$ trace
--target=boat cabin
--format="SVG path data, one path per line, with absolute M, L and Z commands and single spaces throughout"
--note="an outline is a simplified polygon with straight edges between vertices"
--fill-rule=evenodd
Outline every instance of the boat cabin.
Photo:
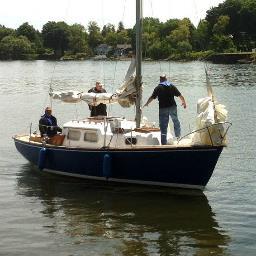
M 96 117 L 94 118 L 87 118 L 87 119 L 78 121 L 78 120 L 69 121 L 63 125 L 63 135 L 66 135 L 62 145 L 66 147 L 87 148 L 100 148 L 104 147 L 119 148 L 125 148 L 133 146 L 161 145 L 160 129 L 156 128 L 147 128 L 135 129 L 135 122 L 124 119 L 126 118 L 112 117 Z

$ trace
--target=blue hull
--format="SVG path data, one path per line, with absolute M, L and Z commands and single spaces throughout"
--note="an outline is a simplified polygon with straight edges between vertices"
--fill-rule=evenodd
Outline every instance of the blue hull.
M 88 149 L 75 149 L 55 147 L 46 147 L 45 149 L 40 145 L 24 142 L 15 138 L 15 144 L 17 149 L 27 160 L 36 165 L 42 170 L 58 174 L 100 180 L 106 180 L 119 182 L 145 184 L 165 186 L 189 188 L 202 189 L 206 186 L 212 174 L 223 147 L 221 146 L 208 147 L 208 146 L 180 148 L 135 149 L 120 150 L 120 149 L 113 150 L 107 149 L 94 150 Z

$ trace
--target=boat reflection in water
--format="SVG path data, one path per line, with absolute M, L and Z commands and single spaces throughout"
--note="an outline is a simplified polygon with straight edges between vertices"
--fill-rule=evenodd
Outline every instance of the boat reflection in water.
M 53 176 L 49 174 L 36 172 L 31 165 L 24 165 L 18 176 L 17 185 L 18 194 L 35 200 L 41 208 L 39 213 L 53 224 L 44 227 L 49 229 L 49 238 L 54 236 L 54 242 L 59 251 L 68 252 L 71 246 L 77 253 L 79 250 L 84 251 L 91 247 L 90 252 L 99 255 L 226 255 L 229 238 L 227 234 L 219 227 L 211 208 L 205 195 L 201 192 L 195 191 L 163 189 L 159 190 L 126 185 L 112 185 L 83 180 L 70 179 Z

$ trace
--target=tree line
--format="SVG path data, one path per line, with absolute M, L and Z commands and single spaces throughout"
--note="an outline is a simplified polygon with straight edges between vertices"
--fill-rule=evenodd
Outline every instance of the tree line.
M 192 59 L 203 58 L 213 53 L 237 52 L 242 51 L 250 51 L 256 47 L 256 0 L 226 0 L 226 1 L 207 11 L 206 17 L 195 27 L 188 18 L 180 19 L 170 19 L 165 22 L 161 22 L 156 18 L 147 17 L 143 19 L 143 57 L 153 59 Z M 68 57 L 75 59 L 84 59 L 95 55 L 95 48 L 101 44 L 106 44 L 110 46 L 114 49 L 118 44 L 131 44 L 133 51 L 135 50 L 135 26 L 132 28 L 125 28 L 122 22 L 119 22 L 117 29 L 113 24 L 107 24 L 101 29 L 95 21 L 89 22 L 87 28 L 80 24 L 69 25 L 63 21 L 59 22 L 49 21 L 43 27 L 41 31 L 36 30 L 33 26 L 28 23 L 24 23 L 16 29 L 13 29 L 0 25 L 0 60 L 19 59 L 59 59 L 63 57 Z M 113 51 L 109 51 L 109 57 L 113 56 Z

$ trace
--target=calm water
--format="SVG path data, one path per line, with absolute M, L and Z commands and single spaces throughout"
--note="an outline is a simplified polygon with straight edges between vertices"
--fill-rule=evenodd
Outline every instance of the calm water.
M 44 108 L 49 102 L 47 93 L 50 83 L 55 90 L 66 89 L 88 90 L 97 78 L 105 82 L 107 91 L 112 92 L 122 80 L 129 62 L 76 62 L 14 61 L 12 62 L 0 62 L 0 109 L 1 113 L 0 152 L 0 255 L 157 255 L 256 255 L 256 183 L 255 178 L 256 166 L 255 131 L 256 109 L 255 99 L 256 95 L 256 65 L 209 65 L 211 79 L 217 99 L 229 109 L 229 119 L 233 124 L 229 134 L 229 147 L 222 153 L 213 175 L 204 193 L 179 190 L 168 190 L 119 185 L 103 185 L 99 183 L 64 178 L 41 173 L 18 154 L 11 139 L 12 135 L 19 133 L 28 133 L 31 121 L 34 129 Z M 164 72 L 171 76 L 173 80 L 187 99 L 188 107 L 186 111 L 179 107 L 179 112 L 183 134 L 189 132 L 194 126 L 197 99 L 206 96 L 204 67 L 202 62 L 177 63 L 159 62 L 148 62 L 143 66 L 144 86 L 144 102 L 151 93 L 158 79 L 159 74 Z M 71 119 L 86 117 L 89 112 L 86 104 L 69 105 L 54 101 L 53 110 L 60 124 Z M 112 115 L 125 115 L 133 118 L 135 110 L 113 106 L 109 110 Z M 158 103 L 154 102 L 142 113 L 150 119 L 157 122 Z

